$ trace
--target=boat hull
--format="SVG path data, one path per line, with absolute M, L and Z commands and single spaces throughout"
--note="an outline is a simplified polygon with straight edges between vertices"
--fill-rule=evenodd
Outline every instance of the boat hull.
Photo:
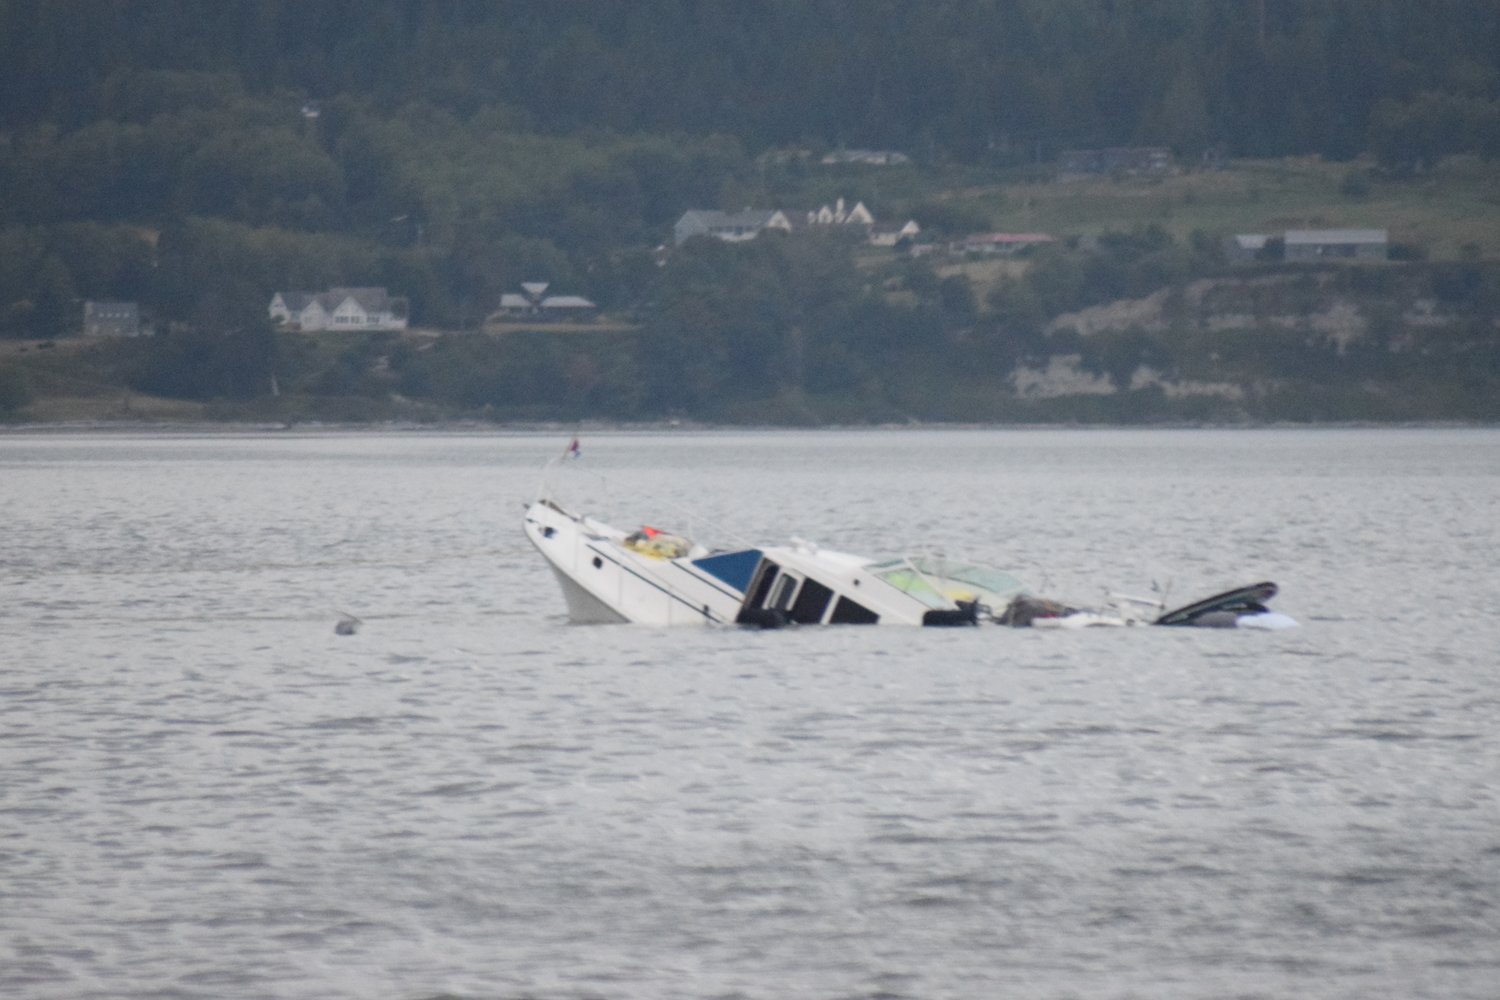
M 548 563 L 563 592 L 570 620 L 580 624 L 632 623 L 663 626 L 696 625 L 734 622 L 744 595 L 697 569 L 691 558 L 666 558 L 653 549 L 635 549 L 622 531 L 569 512 L 548 501 L 539 501 L 527 509 L 526 535 Z
M 559 584 L 564 596 L 569 618 L 572 622 L 580 624 L 621 624 L 628 623 L 629 619 L 611 607 L 598 597 L 591 593 L 554 565 L 549 565 Z
M 1277 592 L 1272 582 L 1255 584 L 1219 594 L 1152 619 L 1126 600 L 1102 609 L 1081 609 L 1033 596 L 1010 574 L 938 557 L 906 557 L 879 562 L 795 540 L 791 545 L 711 552 L 681 536 L 646 528 L 630 534 L 541 498 L 528 508 L 525 520 L 526 535 L 548 563 L 563 592 L 570 621 L 582 624 L 632 623 L 659 626 L 737 624 L 765 628 L 794 624 L 865 624 L 968 627 L 984 621 L 1018 627 L 1075 628 L 1145 624 L 1202 627 L 1286 628 L 1297 623 L 1271 611 L 1263 603 Z

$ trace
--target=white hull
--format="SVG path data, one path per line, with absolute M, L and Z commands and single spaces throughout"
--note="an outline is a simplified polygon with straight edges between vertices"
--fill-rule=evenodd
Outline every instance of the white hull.
M 563 592 L 570 620 L 582 624 L 621 624 L 630 621 L 626 617 L 612 608 L 598 597 L 591 593 L 555 566 L 550 566 Z
M 1079 609 L 1031 596 L 1019 581 L 1003 572 L 935 557 L 908 557 L 877 561 L 804 543 L 712 552 L 681 537 L 646 528 L 632 534 L 567 510 L 548 498 L 530 505 L 524 518 L 527 537 L 547 561 L 562 590 L 571 622 L 591 624 L 633 623 L 660 626 L 743 624 L 770 628 L 790 624 L 976 625 L 982 620 L 1020 627 L 1075 628 L 1145 624 L 1280 629 L 1297 623 L 1260 603 L 1275 593 L 1274 583 L 1254 584 L 1161 615 L 1161 607 L 1135 599 L 1119 599 L 1104 609 Z
M 652 625 L 699 625 L 734 622 L 743 596 L 692 565 L 692 559 L 672 559 L 631 548 L 624 533 L 586 517 L 575 516 L 549 501 L 538 501 L 526 511 L 526 534 L 548 563 L 561 585 L 571 621 L 590 624 L 630 622 Z
M 962 610 L 958 601 L 1003 602 L 1022 587 L 1003 574 L 991 574 L 1007 589 L 1003 592 L 979 590 L 975 584 L 933 577 L 906 559 L 880 562 L 804 543 L 714 553 L 671 535 L 681 554 L 667 554 L 639 533 L 629 534 L 543 499 L 529 506 L 525 519 L 525 532 L 559 579 L 571 620 L 578 623 L 628 622 L 662 626 L 725 624 L 974 624 L 975 614 Z

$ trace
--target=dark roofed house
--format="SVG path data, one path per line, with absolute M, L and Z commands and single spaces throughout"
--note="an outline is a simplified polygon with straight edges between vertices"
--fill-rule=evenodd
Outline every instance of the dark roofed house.
M 598 318 L 599 308 L 593 301 L 578 295 L 545 295 L 550 283 L 542 282 L 522 283 L 522 293 L 502 293 L 498 311 L 489 318 L 494 321 L 507 322 L 591 322 Z

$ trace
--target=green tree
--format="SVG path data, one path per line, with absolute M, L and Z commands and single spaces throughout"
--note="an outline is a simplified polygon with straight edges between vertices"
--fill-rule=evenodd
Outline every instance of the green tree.
M 276 353 L 275 340 L 265 320 L 248 325 L 229 327 L 182 326 L 141 341 L 133 370 L 127 378 L 132 388 L 165 397 L 207 401 L 218 399 L 242 400 L 270 395 Z
M 1215 141 L 1214 128 L 1202 87 L 1196 72 L 1186 64 L 1173 78 L 1150 117 L 1143 132 L 1148 139 L 1170 146 L 1180 155 L 1187 157 L 1197 157 Z
M 23 372 L 16 367 L 0 367 L 0 421 L 14 415 L 31 402 L 32 396 L 28 383 Z
M 82 299 L 79 295 L 71 273 L 59 256 L 53 252 L 42 260 L 36 279 L 36 289 L 30 321 L 31 328 L 28 332 L 31 337 L 50 338 L 68 335 L 79 330 L 82 325 Z

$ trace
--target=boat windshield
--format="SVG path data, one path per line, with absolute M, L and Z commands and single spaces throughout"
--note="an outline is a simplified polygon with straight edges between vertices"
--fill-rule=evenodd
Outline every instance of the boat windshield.
M 955 601 L 977 601 L 998 605 L 1027 590 L 1025 584 L 1009 573 L 989 567 L 947 560 L 940 557 L 916 556 L 876 564 L 869 569 L 880 579 L 934 609 L 950 608 Z

